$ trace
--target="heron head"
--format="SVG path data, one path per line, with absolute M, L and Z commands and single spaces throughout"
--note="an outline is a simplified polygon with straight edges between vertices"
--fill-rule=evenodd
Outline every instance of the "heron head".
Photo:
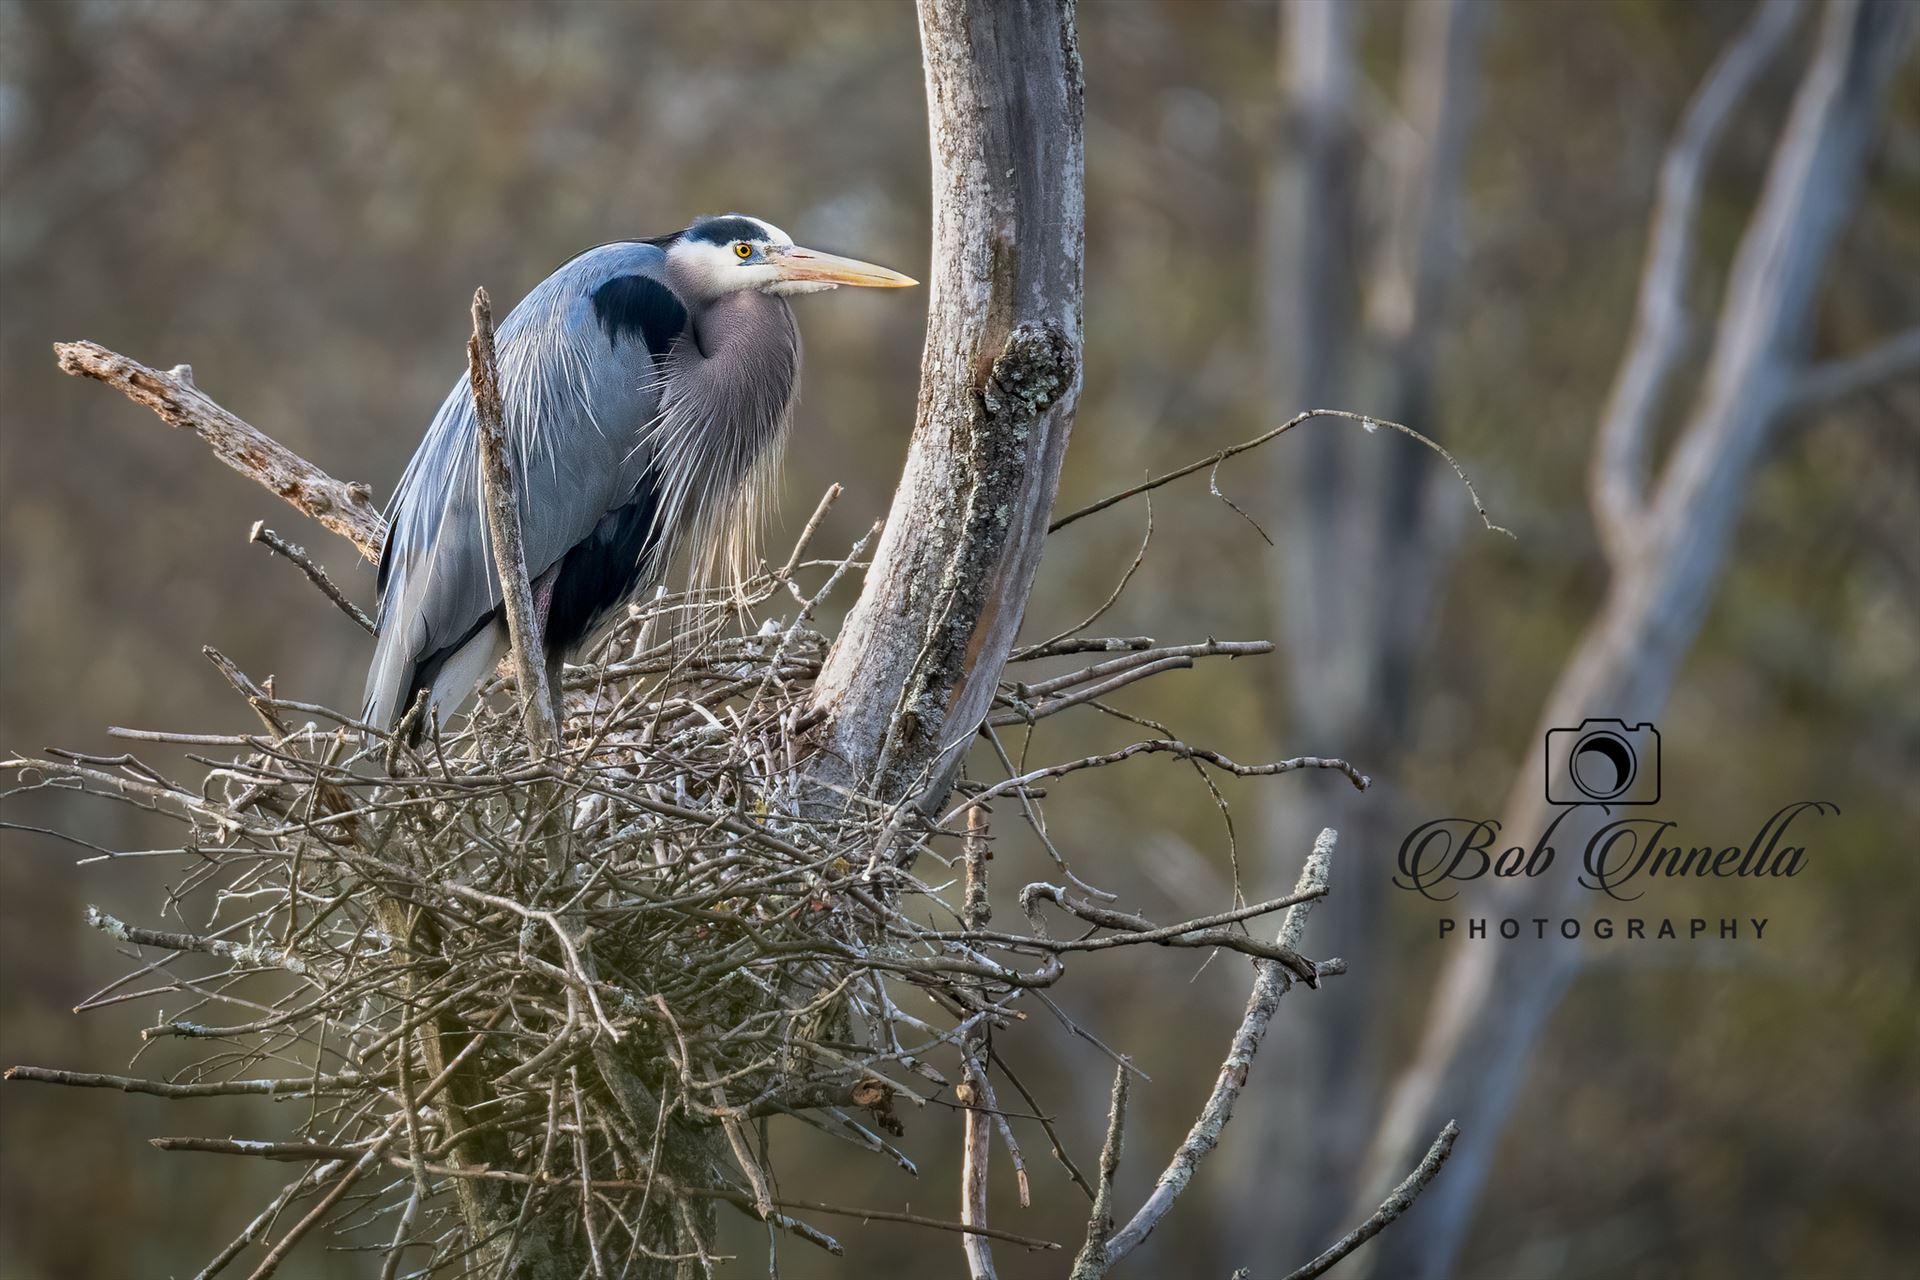
M 750 289 L 773 295 L 790 295 L 832 289 L 839 286 L 894 288 L 918 284 L 912 278 L 871 263 L 797 246 L 786 232 L 760 219 L 737 213 L 698 220 L 675 238 L 666 251 L 678 277 L 713 298 Z

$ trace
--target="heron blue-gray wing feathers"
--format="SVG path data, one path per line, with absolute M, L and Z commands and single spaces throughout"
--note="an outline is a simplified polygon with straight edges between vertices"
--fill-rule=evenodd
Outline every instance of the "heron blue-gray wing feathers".
M 578 643 L 647 576 L 660 574 L 664 532 L 651 433 L 661 412 L 669 351 L 689 327 L 687 310 L 665 280 L 665 253 L 650 242 L 623 242 L 592 249 L 568 262 L 534 289 L 500 324 L 496 336 L 505 425 L 519 486 L 520 515 L 529 577 L 537 581 L 550 572 L 549 648 L 562 652 Z M 482 507 L 474 414 L 468 381 L 463 375 L 446 398 L 396 490 L 388 511 L 390 531 L 379 569 L 379 635 L 366 689 L 366 720 L 391 728 L 421 688 L 432 689 L 432 704 L 447 714 L 505 649 L 501 599 Z

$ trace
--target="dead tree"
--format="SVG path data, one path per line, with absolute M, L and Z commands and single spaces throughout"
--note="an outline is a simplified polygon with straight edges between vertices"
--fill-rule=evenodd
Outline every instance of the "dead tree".
M 167 1008 L 143 1038 L 221 1046 L 166 1079 L 13 1067 L 8 1078 L 177 1098 L 265 1095 L 306 1101 L 287 1138 L 164 1137 L 162 1149 L 285 1162 L 300 1170 L 201 1273 L 210 1278 L 244 1257 L 261 1280 L 324 1230 L 348 1232 L 379 1255 L 381 1275 L 468 1274 L 536 1279 L 712 1275 L 716 1206 L 730 1205 L 778 1238 L 840 1253 L 815 1216 L 894 1220 L 959 1233 L 975 1280 L 994 1274 L 989 1240 L 1032 1250 L 1063 1247 L 986 1222 L 988 1158 L 997 1136 L 1023 1189 L 1026 1170 L 994 1077 L 1025 1093 L 991 1043 L 1023 999 L 1060 981 L 1070 957 L 1137 944 L 1231 952 L 1253 962 L 1253 991 L 1209 1097 L 1143 1205 L 1124 1218 L 1115 1207 L 1131 1065 L 1120 1058 L 1097 1186 L 1085 1178 L 1036 1102 L 1053 1155 L 1094 1204 L 1073 1274 L 1103 1276 L 1146 1240 L 1220 1141 L 1284 992 L 1346 971 L 1299 953 L 1310 910 L 1328 892 L 1334 833 L 1323 830 L 1293 892 L 1166 925 L 1110 907 L 1078 884 L 1029 883 L 1016 894 L 1024 929 L 993 929 L 985 847 L 993 801 L 1037 820 L 1038 783 L 1153 755 L 1246 778 L 1325 768 L 1367 785 L 1347 761 L 1313 756 L 1249 765 L 1164 733 L 1104 755 L 1016 769 L 994 782 L 956 778 L 969 746 L 1006 726 L 1101 710 L 1105 693 L 1196 661 L 1270 651 L 1264 641 L 1179 644 L 1071 633 L 1013 649 L 1043 540 L 1051 530 L 1209 464 L 1184 468 L 1048 525 L 1080 379 L 1081 72 L 1070 0 L 920 0 L 936 180 L 934 278 L 918 420 L 901 486 L 847 624 L 832 645 L 808 624 L 821 601 L 860 567 L 867 539 L 842 556 L 807 560 L 818 515 L 783 566 L 765 566 L 738 588 L 769 622 L 749 635 L 732 630 L 734 596 L 671 595 L 626 620 L 589 663 L 565 671 L 550 715 L 530 609 L 514 608 L 513 655 L 497 678 L 517 706 L 484 699 L 466 719 L 388 734 L 254 679 L 209 650 L 258 727 L 241 734 L 114 730 L 121 738 L 194 747 L 202 774 L 176 779 L 137 757 L 66 753 L 0 762 L 23 786 L 72 789 L 151 810 L 185 826 L 173 914 L 202 913 L 188 930 L 160 930 L 90 910 L 88 923 L 131 952 L 136 968 L 81 1007 L 120 1003 L 129 979 Z M 907 1111 L 962 1114 L 963 1198 L 956 1220 L 803 1199 L 782 1191 L 751 1126 L 777 1117 L 816 1127 L 914 1172 L 891 1141 Z M 375 558 L 385 532 L 364 487 L 339 483 L 215 404 L 181 367 L 165 374 L 89 343 L 61 345 L 61 367 L 119 388 Z M 1403 1212 L 1440 1170 L 1458 1131 L 1449 1124 L 1378 1209 L 1294 1275 L 1319 1275 Z M 511 487 L 490 475 L 485 490 L 505 599 L 526 600 Z M 490 314 L 477 295 L 469 377 L 483 421 L 496 409 Z M 912 868 L 957 841 L 968 875 L 963 903 L 949 903 Z M 290 542 L 255 528 L 342 609 L 353 605 Z M 1067 660 L 1070 669 L 1028 681 L 1004 678 L 1007 663 Z M 669 617 L 680 635 L 655 643 L 649 624 Z M 1280 914 L 1272 941 L 1244 926 Z M 957 1056 L 957 1082 L 934 1061 Z
M 1772 440 L 1786 424 L 1849 395 L 1920 370 L 1920 331 L 1909 331 L 1857 357 L 1820 365 L 1807 361 L 1808 332 L 1825 264 L 1861 185 L 1887 85 L 1905 55 L 1915 10 L 1899 0 L 1830 0 L 1819 19 L 1819 35 L 1732 263 L 1701 382 L 1665 462 L 1649 475 L 1648 454 L 1669 380 L 1679 361 L 1697 210 L 1704 174 L 1728 121 L 1796 26 L 1802 7 L 1793 0 L 1767 0 L 1707 76 L 1690 104 L 1662 167 L 1635 322 L 1599 429 L 1589 491 L 1612 575 L 1607 594 L 1558 679 L 1504 809 L 1502 831 L 1530 841 L 1552 815 L 1542 792 L 1544 730 L 1595 716 L 1644 721 L 1656 718 L 1709 605 L 1747 489 Z M 1448 1275 L 1472 1217 L 1506 1115 L 1524 1081 L 1529 1054 L 1582 960 L 1579 946 L 1555 941 L 1517 947 L 1485 939 L 1461 943 L 1439 977 L 1417 1053 L 1401 1074 L 1373 1142 L 1359 1198 L 1388 1183 L 1434 1117 L 1460 1116 L 1464 1133 L 1447 1180 L 1403 1228 L 1367 1257 L 1372 1274 L 1400 1279 Z M 1578 888 L 1572 875 L 1503 881 L 1474 910 L 1521 918 L 1565 915 Z M 1591 805 L 1573 810 L 1555 830 L 1557 848 L 1580 849 L 1598 822 Z

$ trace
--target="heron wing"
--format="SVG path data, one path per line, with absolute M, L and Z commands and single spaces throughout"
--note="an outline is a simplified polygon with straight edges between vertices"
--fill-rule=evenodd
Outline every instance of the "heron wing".
M 501 323 L 496 334 L 504 420 L 512 454 L 528 574 L 536 580 L 583 544 L 603 562 L 622 559 L 635 577 L 643 570 L 656 531 L 648 429 L 660 410 L 659 361 L 686 325 L 686 310 L 665 283 L 663 251 L 650 243 L 625 242 L 599 247 L 571 260 L 533 290 Z M 379 568 L 380 630 L 367 687 L 368 722 L 388 728 L 453 655 L 499 621 L 501 598 L 484 512 L 477 450 L 477 426 L 468 379 L 463 374 L 442 404 L 395 492 L 388 513 L 390 530 Z

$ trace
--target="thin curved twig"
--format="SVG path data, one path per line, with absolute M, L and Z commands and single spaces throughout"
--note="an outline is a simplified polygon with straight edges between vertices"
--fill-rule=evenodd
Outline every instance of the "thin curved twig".
M 1139 1211 L 1108 1240 L 1100 1260 L 1103 1270 L 1113 1267 L 1148 1237 L 1190 1182 L 1201 1161 L 1216 1147 L 1248 1078 L 1250 1064 L 1262 1044 L 1279 1001 L 1290 983 L 1285 968 L 1275 961 L 1255 961 L 1256 976 L 1243 1019 L 1236 1032 L 1213 1089 L 1196 1120 Z M 1302 940 L 1308 916 L 1326 889 L 1336 833 L 1329 827 L 1321 831 L 1304 866 L 1295 891 L 1303 900 L 1289 909 L 1276 938 L 1278 945 L 1294 951 Z M 1097 1270 L 1086 1272 L 1090 1280 L 1104 1272 Z
M 1512 531 L 1493 522 L 1471 480 L 1451 453 L 1431 438 L 1405 425 L 1352 411 L 1331 409 L 1310 409 L 1300 413 L 1279 426 L 1261 435 L 1228 447 L 1143 483 L 1118 492 L 1053 521 L 1047 530 L 1050 535 L 1088 516 L 1202 470 L 1217 468 L 1225 460 L 1262 446 L 1307 422 L 1319 418 L 1335 418 L 1354 422 L 1370 433 L 1382 427 L 1403 434 L 1437 453 L 1449 464 L 1468 491 L 1476 512 L 1487 530 L 1513 537 Z
M 1450 1154 L 1460 1131 L 1457 1122 L 1449 1120 L 1419 1164 L 1390 1194 L 1372 1216 L 1315 1258 L 1289 1274 L 1284 1280 L 1315 1280 L 1405 1212 L 1436 1175 Z

